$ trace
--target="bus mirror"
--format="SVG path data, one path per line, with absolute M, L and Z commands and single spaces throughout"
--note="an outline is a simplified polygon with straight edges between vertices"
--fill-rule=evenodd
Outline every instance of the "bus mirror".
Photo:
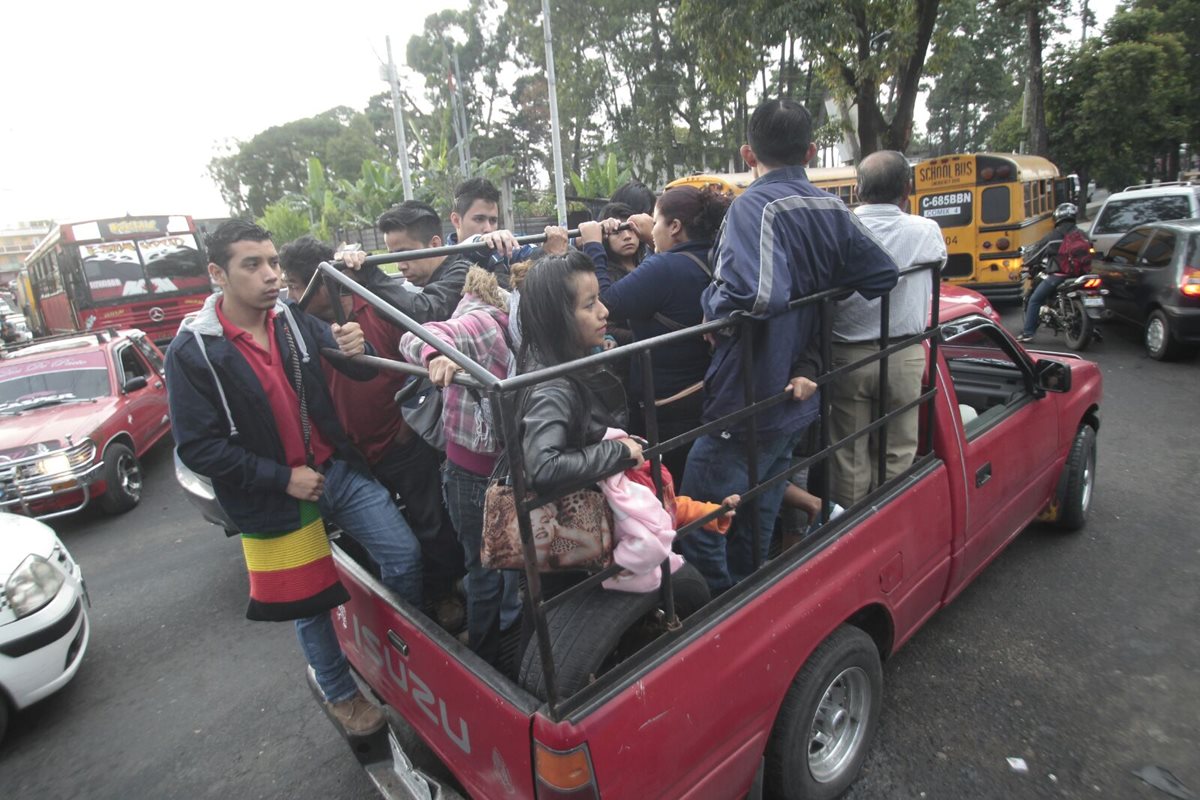
M 1071 371 L 1069 366 L 1061 362 L 1045 359 L 1036 361 L 1035 368 L 1037 385 L 1045 391 L 1063 393 L 1070 391 L 1071 385 Z
M 126 393 L 130 393 L 145 388 L 148 384 L 148 377 L 144 376 L 134 376 L 127 378 L 122 389 Z

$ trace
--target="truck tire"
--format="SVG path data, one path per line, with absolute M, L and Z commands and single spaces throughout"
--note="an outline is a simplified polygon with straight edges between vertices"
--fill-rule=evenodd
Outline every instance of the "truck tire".
M 1079 530 L 1084 526 L 1094 487 L 1096 468 L 1096 431 L 1089 424 L 1083 424 L 1079 429 L 1073 441 L 1060 483 L 1060 511 L 1056 522 L 1061 529 L 1072 531 Z
M 103 474 L 107 485 L 105 493 L 99 498 L 99 503 L 103 511 L 109 514 L 118 514 L 131 510 L 139 503 L 142 489 L 142 469 L 139 461 L 129 447 L 119 442 L 114 442 L 105 449 L 103 456 L 104 463 Z
M 607 590 L 597 586 L 586 592 L 572 596 L 547 612 L 547 624 L 560 697 L 568 697 L 593 681 L 621 660 L 625 649 L 633 648 L 642 622 L 659 607 L 659 592 L 633 593 Z M 692 565 L 686 564 L 671 575 L 677 615 L 683 619 L 706 604 L 710 598 L 708 586 L 701 574 Z M 533 634 L 525 648 L 519 670 L 519 683 L 523 688 L 543 700 L 548 696 L 538 637 Z
M 772 730 L 765 754 L 765 797 L 789 800 L 831 800 L 841 795 L 857 777 L 864 762 L 879 719 L 882 694 L 882 671 L 879 653 L 873 640 L 859 628 L 843 624 L 818 646 L 797 674 L 784 699 Z

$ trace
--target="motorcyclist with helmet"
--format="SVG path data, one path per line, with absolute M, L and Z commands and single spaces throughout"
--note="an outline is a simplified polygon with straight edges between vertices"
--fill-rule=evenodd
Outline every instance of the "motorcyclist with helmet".
M 1072 203 L 1063 203 L 1056 208 L 1053 214 L 1055 226 L 1049 233 L 1033 246 L 1031 254 L 1025 257 L 1025 264 L 1032 267 L 1044 262 L 1044 267 L 1047 274 L 1040 284 L 1033 290 L 1028 299 L 1023 330 L 1016 340 L 1025 343 L 1032 341 L 1038 328 L 1040 310 L 1047 298 L 1051 297 L 1059 285 L 1065 280 L 1064 265 L 1059 263 L 1059 249 L 1067 235 L 1072 231 L 1077 229 L 1075 222 L 1078 212 L 1077 206 Z

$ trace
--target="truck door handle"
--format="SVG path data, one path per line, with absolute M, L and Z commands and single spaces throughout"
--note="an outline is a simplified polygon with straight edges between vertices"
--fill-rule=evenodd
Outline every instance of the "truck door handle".
M 975 484 L 976 488 L 980 488 L 989 481 L 992 476 L 992 467 L 990 462 L 987 462 L 977 470 L 975 478 Z

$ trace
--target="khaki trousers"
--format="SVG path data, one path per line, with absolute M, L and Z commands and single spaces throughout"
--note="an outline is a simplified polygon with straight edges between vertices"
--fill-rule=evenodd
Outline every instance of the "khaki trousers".
M 831 384 L 831 440 L 835 442 L 869 425 L 879 414 L 879 361 L 854 370 Z M 878 431 L 857 439 L 835 452 L 832 463 L 834 500 L 845 508 L 864 497 L 879 484 L 877 471 L 879 435 Z M 926 361 L 925 347 L 918 344 L 895 353 L 888 358 L 888 395 L 886 412 L 894 410 L 920 397 Z M 915 408 L 888 422 L 886 441 L 886 477 L 890 479 L 910 466 L 917 452 L 920 409 Z M 838 368 L 878 352 L 878 345 L 873 343 L 836 343 L 832 345 L 833 368 Z

